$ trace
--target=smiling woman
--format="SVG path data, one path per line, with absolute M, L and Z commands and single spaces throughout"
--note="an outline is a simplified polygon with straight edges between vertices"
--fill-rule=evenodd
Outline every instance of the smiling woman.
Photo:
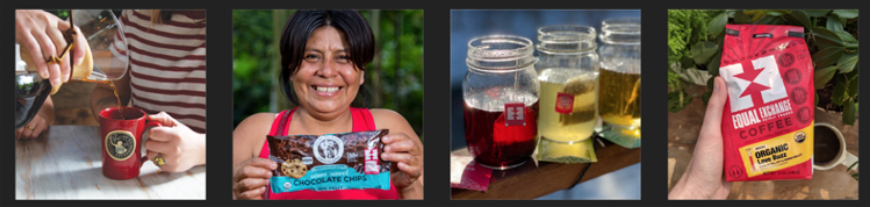
M 418 136 L 404 117 L 397 112 L 387 109 L 372 109 L 366 108 L 370 98 L 364 86 L 366 65 L 373 61 L 375 54 L 374 34 L 368 23 L 358 11 L 297 11 L 287 23 L 280 38 L 281 69 L 278 82 L 284 94 L 297 107 L 277 113 L 260 113 L 249 116 L 237 126 L 234 132 L 234 195 L 236 199 L 422 199 L 423 179 L 423 146 Z M 380 139 L 384 146 L 382 151 L 366 152 L 366 156 L 381 155 L 366 159 L 367 166 L 372 158 L 375 163 L 392 163 L 390 170 L 390 188 L 356 189 L 344 186 L 331 190 L 304 190 L 289 192 L 276 192 L 272 189 L 290 188 L 291 182 L 278 187 L 269 184 L 276 179 L 285 175 L 273 175 L 281 164 L 305 165 L 313 173 L 318 166 L 312 166 L 312 157 L 303 157 L 299 160 L 275 160 L 270 158 L 270 149 L 266 136 L 307 135 L 324 135 L 377 130 L 386 129 L 390 133 Z M 355 157 L 363 154 L 351 154 L 354 150 L 346 150 L 335 157 Z M 294 146 L 293 150 L 301 150 L 303 154 L 309 154 L 312 146 Z M 310 177 L 299 177 L 300 181 L 320 181 Z

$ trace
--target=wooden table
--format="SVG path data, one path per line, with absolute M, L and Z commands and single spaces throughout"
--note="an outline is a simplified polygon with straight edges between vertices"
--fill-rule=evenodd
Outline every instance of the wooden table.
M 520 167 L 504 171 L 494 170 L 491 179 L 488 190 L 484 192 L 465 190 L 452 188 L 452 199 L 533 199 L 561 190 L 566 189 L 574 185 L 583 171 L 590 164 L 565 164 L 545 162 L 539 162 L 537 168 L 535 163 L 531 160 Z M 628 149 L 606 141 L 604 149 L 599 143 L 595 143 L 598 162 L 593 164 L 584 176 L 581 183 L 640 162 L 641 148 Z M 468 150 L 464 148 L 451 152 L 455 155 L 468 156 Z
M 205 166 L 199 166 L 182 173 L 172 173 L 162 172 L 150 162 L 146 162 L 139 177 L 127 180 L 115 180 L 107 178 L 102 175 L 101 162 L 101 143 L 99 139 L 100 133 L 99 127 L 91 126 L 72 126 L 54 125 L 43 137 L 33 140 L 16 142 L 16 161 L 15 165 L 16 187 L 16 199 L 96 199 L 100 200 L 113 199 L 205 199 L 205 191 L 206 179 Z
M 858 182 L 849 176 L 845 166 L 839 166 L 827 171 L 815 170 L 812 180 L 765 181 L 755 182 L 735 182 L 727 199 L 736 199 L 749 200 L 762 199 L 766 200 L 797 199 L 858 199 Z M 683 174 L 692 155 L 701 126 L 706 107 L 701 100 L 695 99 L 692 104 L 678 113 L 669 113 L 668 148 L 668 186 L 670 191 Z M 861 123 L 857 120 L 854 126 L 846 126 L 841 123 L 841 115 L 815 110 L 815 123 L 824 122 L 836 126 L 843 134 L 847 143 L 847 151 L 858 156 L 858 127 Z M 688 93 L 702 94 L 706 86 L 693 86 Z

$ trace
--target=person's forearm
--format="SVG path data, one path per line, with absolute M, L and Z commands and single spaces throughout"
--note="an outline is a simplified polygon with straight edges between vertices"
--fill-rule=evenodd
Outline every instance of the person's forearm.
M 672 189 L 668 196 L 670 200 L 690 200 L 711 199 L 710 195 L 704 195 L 700 194 L 703 190 L 697 184 L 696 180 L 693 179 L 691 174 L 693 166 L 690 163 L 687 167 L 684 173 Z
M 419 200 L 423 199 L 423 185 L 422 180 L 418 179 L 420 180 L 415 181 L 413 184 L 402 189 L 399 189 L 400 193 L 400 196 L 405 200 Z
M 686 193 L 685 188 L 686 190 L 685 185 L 687 184 L 686 180 L 687 174 L 689 172 L 685 172 L 678 181 L 669 193 L 668 196 L 670 200 L 691 199 Z
M 56 116 L 51 96 L 48 96 L 40 109 L 38 113 L 42 114 L 42 115 L 46 122 L 46 125 L 49 126 L 53 125 L 55 120 Z

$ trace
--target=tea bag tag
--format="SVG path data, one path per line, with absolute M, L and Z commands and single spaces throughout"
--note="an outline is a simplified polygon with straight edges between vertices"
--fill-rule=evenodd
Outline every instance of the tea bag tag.
M 559 92 L 557 95 L 556 99 L 555 110 L 557 113 L 566 114 L 570 114 L 573 112 L 574 102 L 574 98 L 575 96 L 571 94 Z
M 525 107 L 524 103 L 504 103 L 505 122 L 505 126 L 525 126 L 526 122 L 527 114 L 525 114 Z

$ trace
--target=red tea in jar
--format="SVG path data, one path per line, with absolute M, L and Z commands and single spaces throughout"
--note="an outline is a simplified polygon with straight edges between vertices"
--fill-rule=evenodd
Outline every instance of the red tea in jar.
M 536 61 L 533 52 L 532 41 L 524 37 L 505 35 L 495 35 L 476 38 L 470 41 L 468 55 L 466 62 L 469 68 L 463 84 L 465 135 L 469 153 L 475 156 L 476 164 L 493 169 L 504 170 L 520 166 L 528 160 L 535 150 L 536 144 L 539 91 L 539 83 L 534 65 Z
M 466 141 L 470 152 L 478 164 L 491 168 L 510 168 L 525 163 L 534 151 L 536 146 L 537 123 L 536 118 L 538 101 L 528 105 L 522 102 L 503 104 L 501 109 L 498 104 L 486 105 L 477 105 L 481 99 L 467 100 L 464 110 Z M 526 99 L 537 100 L 532 94 L 525 94 Z

